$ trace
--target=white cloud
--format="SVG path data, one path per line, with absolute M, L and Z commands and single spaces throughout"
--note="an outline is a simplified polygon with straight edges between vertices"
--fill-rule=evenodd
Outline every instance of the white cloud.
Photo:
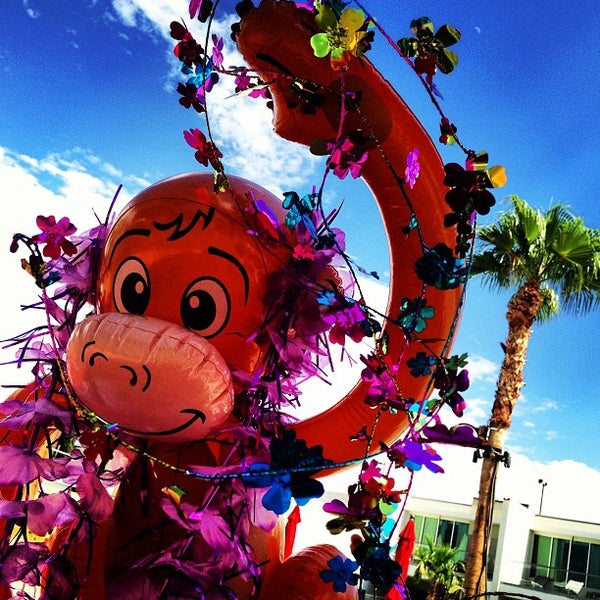
M 6 315 L 0 322 L 0 341 L 9 338 L 39 324 L 40 315 L 35 311 L 20 311 L 20 305 L 31 303 L 37 299 L 39 292 L 31 277 L 20 268 L 20 258 L 28 256 L 21 248 L 16 255 L 8 252 L 12 237 L 16 233 L 32 235 L 38 232 L 35 221 L 37 215 L 53 215 L 58 219 L 67 215 L 81 233 L 97 224 L 95 212 L 101 219 L 105 217 L 113 197 L 120 183 L 126 184 L 115 206 L 117 212 L 134 193 L 148 184 L 138 179 L 125 177 L 111 165 L 104 163 L 87 151 L 78 148 L 59 154 L 54 153 L 43 157 L 35 157 L 16 153 L 0 146 L 0 179 L 2 183 L 2 201 L 5 206 L 18 206 L 18 211 L 6 211 L 0 229 L 0 248 L 5 249 L 0 254 L 0 271 L 10 284 L 4 286 L 0 301 L 0 314 Z M 9 372 L 8 367 L 2 367 L 2 385 L 28 381 L 32 377 L 27 373 Z M 0 357 L 2 361 L 13 360 L 13 350 L 7 348 L 2 350 Z
M 553 411 L 557 411 L 561 409 L 559 403 L 551 399 L 546 398 L 539 401 L 530 401 L 526 400 L 524 402 L 527 406 L 527 411 L 530 413 L 535 413 Z
M 597 504 L 600 491 L 600 472 L 584 464 L 570 460 L 556 461 L 545 463 L 532 460 L 520 452 L 514 450 L 511 454 L 512 462 L 510 468 L 499 466 L 496 494 L 497 499 L 509 498 L 513 500 L 538 507 L 540 499 L 540 486 L 537 480 L 542 479 L 548 483 L 544 493 L 543 514 L 549 516 L 595 522 L 599 521 Z M 477 497 L 481 462 L 473 463 L 471 450 L 459 447 L 437 445 L 436 449 L 443 457 L 442 465 L 446 472 L 442 474 L 434 474 L 427 471 L 419 471 L 415 476 L 411 493 L 416 496 L 470 504 L 473 498 Z
M 25 9 L 28 16 L 34 19 L 40 18 L 41 12 L 31 7 L 30 4 L 29 0 L 23 0 L 23 6 Z
M 467 368 L 469 372 L 469 377 L 471 381 L 495 382 L 499 372 L 500 366 L 496 363 L 484 357 L 477 355 L 469 355 Z
M 306 148 L 282 139 L 273 133 L 272 112 L 265 106 L 266 100 L 234 95 L 234 77 L 221 74 L 221 80 L 207 96 L 207 108 L 211 130 L 217 145 L 225 155 L 223 161 L 226 171 L 256 182 L 277 195 L 295 187 L 299 193 L 309 192 L 299 187 L 307 184 L 314 175 L 318 166 L 323 166 L 323 159 L 312 156 Z M 168 55 L 165 51 L 166 62 L 171 68 L 171 78 L 175 78 L 179 66 L 171 51 L 175 42 L 169 35 L 169 23 L 183 18 L 191 32 L 201 41 L 206 34 L 205 25 L 188 19 L 188 2 L 165 0 L 113 0 L 113 7 L 125 26 L 138 28 L 163 40 L 168 44 Z M 238 17 L 231 15 L 212 22 L 210 32 L 224 39 L 223 53 L 226 65 L 243 65 L 244 61 L 230 38 L 230 24 Z M 206 128 L 202 120 L 190 120 L 190 128 L 201 128 L 206 135 Z

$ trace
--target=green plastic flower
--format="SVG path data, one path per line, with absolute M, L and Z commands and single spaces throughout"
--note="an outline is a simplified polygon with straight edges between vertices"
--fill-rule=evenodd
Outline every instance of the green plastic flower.
M 312 36 L 310 42 L 316 57 L 323 58 L 329 54 L 333 69 L 339 70 L 347 66 L 351 55 L 361 56 L 363 52 L 361 42 L 368 34 L 365 30 L 361 30 L 365 22 L 365 16 L 363 12 L 356 9 L 348 8 L 342 11 L 339 20 L 334 10 L 330 6 L 319 5 L 316 17 L 316 22 L 323 31 Z
M 427 17 L 421 17 L 410 22 L 411 31 L 415 37 L 406 37 L 399 40 L 398 45 L 405 56 L 414 59 L 415 70 L 420 74 L 426 74 L 430 81 L 438 68 L 444 75 L 453 71 L 458 62 L 458 56 L 446 47 L 453 45 L 460 39 L 461 35 L 458 30 L 448 25 L 442 25 L 435 33 L 432 21 Z

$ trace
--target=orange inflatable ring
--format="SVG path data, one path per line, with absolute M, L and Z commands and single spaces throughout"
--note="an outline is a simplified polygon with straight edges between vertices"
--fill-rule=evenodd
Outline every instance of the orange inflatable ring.
M 360 113 L 351 110 L 344 124 L 345 130 L 366 129 L 375 136 L 380 150 L 372 148 L 361 174 L 370 188 L 381 213 L 389 244 L 391 285 L 387 313 L 393 317 L 398 314 L 403 299 L 421 297 L 423 282 L 415 275 L 414 264 L 423 254 L 422 242 L 415 232 L 408 236 L 401 233 L 413 216 L 399 189 L 398 178 L 402 177 L 408 153 L 417 147 L 422 169 L 417 183 L 410 192 L 411 203 L 421 228 L 424 243 L 430 248 L 440 242 L 454 248 L 455 232 L 442 226 L 446 211 L 443 163 L 431 139 L 411 110 L 390 84 L 366 58 L 354 58 L 344 76 L 346 90 L 361 96 Z M 309 146 L 317 139 L 336 139 L 340 113 L 339 73 L 332 69 L 328 60 L 316 58 L 311 50 L 310 37 L 319 31 L 312 14 L 288 1 L 263 0 L 260 5 L 244 14 L 237 37 L 237 44 L 246 61 L 266 81 L 271 82 L 269 87 L 274 101 L 274 130 L 283 138 Z M 332 408 L 296 426 L 297 435 L 310 444 L 324 444 L 324 455 L 339 463 L 356 457 L 361 454 L 352 438 L 365 425 L 369 428 L 374 419 L 374 410 L 365 403 L 366 384 L 361 382 Z M 452 341 L 448 339 L 460 305 L 460 289 L 442 291 L 429 286 L 425 295 L 428 305 L 435 307 L 435 316 L 427 323 L 427 338 L 431 340 L 430 347 L 439 356 L 446 354 Z M 373 439 L 389 444 L 398 439 L 407 426 L 406 417 L 385 412 L 378 419 Z M 291 90 L 291 81 L 308 82 L 323 96 L 323 108 L 309 115 L 302 111 L 297 97 Z M 412 377 L 404 359 L 397 376 L 400 391 L 407 398 L 424 399 L 427 383 L 426 379 Z M 407 341 L 400 327 L 388 323 L 385 327 L 389 340 L 389 355 L 394 358 L 406 355 Z M 331 436 L 331 423 L 335 423 L 336 436 Z

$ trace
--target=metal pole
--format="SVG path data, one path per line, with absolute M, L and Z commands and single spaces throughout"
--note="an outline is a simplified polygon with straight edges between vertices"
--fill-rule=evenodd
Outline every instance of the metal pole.
M 540 500 L 539 513 L 537 514 L 541 515 L 542 514 L 542 510 L 544 491 L 545 486 L 546 488 L 547 483 L 543 479 L 539 479 L 538 482 L 541 486 L 541 495 Z

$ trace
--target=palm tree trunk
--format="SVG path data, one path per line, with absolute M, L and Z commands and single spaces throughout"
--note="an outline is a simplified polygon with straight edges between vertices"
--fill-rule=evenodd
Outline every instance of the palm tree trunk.
M 488 544 L 490 537 L 494 500 L 495 480 L 497 473 L 498 461 L 502 457 L 505 434 L 511 423 L 512 413 L 523 385 L 523 373 L 526 360 L 526 355 L 534 321 L 539 311 L 542 300 L 538 282 L 531 279 L 521 287 L 509 303 L 507 312 L 508 332 L 505 349 L 505 357 L 499 374 L 489 426 L 488 440 L 491 451 L 487 453 L 482 462 L 478 499 L 466 564 L 464 586 L 466 599 L 485 592 L 487 579 L 486 570 Z

